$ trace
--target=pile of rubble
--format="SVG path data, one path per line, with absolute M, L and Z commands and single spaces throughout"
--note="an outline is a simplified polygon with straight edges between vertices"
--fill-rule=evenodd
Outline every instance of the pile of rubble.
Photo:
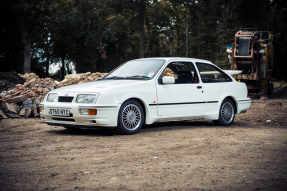
M 25 81 L 28 81 L 32 79 L 39 79 L 39 76 L 34 73 L 27 73 L 25 74 L 18 74 L 19 76 L 25 79 L 27 80 Z
M 13 86 L 14 88 L 11 87 L 1 92 L 0 90 L 0 105 L 1 103 L 0 112 L 0 117 L 6 118 L 7 116 L 15 118 L 16 117 L 39 117 L 39 105 L 43 100 L 47 93 L 52 90 L 65 86 L 75 84 L 98 80 L 99 78 L 103 77 L 107 74 L 98 72 L 94 73 L 87 72 L 82 74 L 75 74 L 67 75 L 63 81 L 59 82 L 50 78 L 40 79 L 36 74 L 32 73 L 23 75 L 19 73 L 19 78 L 24 79 L 24 83 L 19 83 Z M 25 83 L 25 79 L 27 80 Z
M 60 83 L 64 86 L 75 84 L 83 83 L 85 82 L 96 81 L 100 78 L 101 78 L 108 74 L 106 73 L 95 72 L 97 73 L 86 72 L 88 73 L 75 74 L 71 74 L 64 77 L 66 78 L 62 81 Z

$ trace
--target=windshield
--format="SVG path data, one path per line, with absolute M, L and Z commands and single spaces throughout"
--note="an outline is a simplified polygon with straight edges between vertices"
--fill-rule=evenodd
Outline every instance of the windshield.
M 165 60 L 134 60 L 127 62 L 103 78 L 106 79 L 127 79 L 131 78 L 140 79 L 150 79 L 154 77 L 155 75 L 165 62 Z

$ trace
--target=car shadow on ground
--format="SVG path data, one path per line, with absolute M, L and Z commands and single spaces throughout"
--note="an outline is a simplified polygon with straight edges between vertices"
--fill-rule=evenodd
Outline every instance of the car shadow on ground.
M 246 127 L 246 122 L 241 122 L 237 121 L 235 122 L 230 126 L 218 126 L 213 123 L 213 121 L 205 120 L 195 120 L 191 121 L 184 121 L 162 122 L 158 122 L 151 125 L 144 125 L 142 128 L 138 133 L 146 133 L 160 131 L 166 131 L 184 129 L 206 128 L 231 128 L 240 126 L 241 127 Z M 61 135 L 75 135 L 100 136 L 112 136 L 119 135 L 112 129 L 94 128 L 68 129 L 64 129 L 61 127 L 54 127 L 55 129 L 47 131 L 50 133 Z

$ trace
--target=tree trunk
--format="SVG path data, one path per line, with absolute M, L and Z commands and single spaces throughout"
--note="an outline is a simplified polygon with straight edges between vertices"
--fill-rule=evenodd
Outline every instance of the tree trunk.
M 50 56 L 50 45 L 48 37 L 46 40 L 46 56 L 47 54 L 46 63 L 46 77 L 47 77 L 51 76 L 49 74 L 49 70 Z
M 19 16 L 18 19 L 19 24 L 22 38 L 23 47 L 24 51 L 23 50 L 24 62 L 24 74 L 27 73 L 31 73 L 31 38 L 30 38 L 28 33 L 27 28 L 24 21 L 24 16 Z
M 152 54 L 151 49 L 152 49 L 151 46 L 151 38 L 149 33 L 150 29 L 149 21 L 147 20 L 146 19 L 147 31 L 147 38 L 148 36 L 147 41 L 147 46 L 148 50 L 147 51 L 147 57 L 151 57 Z
M 145 43 L 144 32 L 145 32 L 144 28 L 144 24 L 145 8 L 145 0 L 141 0 L 140 7 L 141 5 L 140 10 L 140 53 L 139 57 L 142 58 L 144 58 L 145 52 Z
M 179 18 L 180 17 L 176 16 L 176 25 L 177 39 L 177 46 L 176 53 L 177 51 L 177 56 L 179 56 L 179 48 L 180 44 L 179 39 L 179 31 L 180 33 L 179 28 Z
M 65 77 L 65 56 L 64 52 L 63 52 L 61 60 L 62 60 L 61 72 L 62 76 L 62 81 Z
M 171 25 L 170 28 L 170 33 L 169 37 L 170 47 L 170 56 L 173 56 L 173 51 L 172 42 L 173 44 L 172 30 Z
M 50 57 L 50 53 L 48 52 L 47 51 L 48 55 L 47 53 L 46 64 L 46 77 L 47 77 L 51 76 L 49 74 L 49 67 Z
M 186 56 L 184 57 L 188 57 L 189 48 L 188 45 L 188 21 L 186 16 L 185 23 L 184 21 L 185 25 L 186 39 Z
M 25 39 L 27 40 L 23 40 L 24 50 L 24 74 L 27 73 L 31 73 L 31 39 L 29 38 Z

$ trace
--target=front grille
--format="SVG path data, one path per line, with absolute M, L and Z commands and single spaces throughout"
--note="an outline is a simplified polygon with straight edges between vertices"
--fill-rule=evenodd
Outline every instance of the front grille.
M 74 97 L 60 96 L 58 98 L 58 102 L 65 102 L 69 103 L 72 102 L 72 101 Z

